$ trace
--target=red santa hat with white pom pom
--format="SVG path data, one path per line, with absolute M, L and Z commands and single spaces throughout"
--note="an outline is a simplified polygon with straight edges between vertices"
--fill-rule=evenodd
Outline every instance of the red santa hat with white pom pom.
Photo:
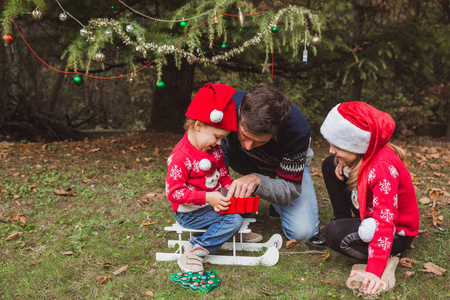
M 236 107 L 232 97 L 236 90 L 228 85 L 220 84 L 214 84 L 210 82 L 205 84 L 197 93 L 194 97 L 185 115 L 187 117 L 193 120 L 198 120 L 203 122 L 208 125 L 219 128 L 236 132 L 237 130 L 237 118 Z

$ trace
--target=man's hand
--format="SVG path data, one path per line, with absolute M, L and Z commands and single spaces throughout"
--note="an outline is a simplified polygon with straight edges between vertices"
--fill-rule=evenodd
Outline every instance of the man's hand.
M 360 275 L 363 279 L 363 283 L 361 287 L 362 291 L 368 294 L 376 294 L 381 286 L 382 290 L 387 290 L 388 286 L 386 282 L 382 281 L 378 276 L 369 272 L 361 272 L 353 270 L 352 270 L 350 274 L 350 277 L 357 275 Z
M 251 195 L 256 189 L 259 185 L 260 184 L 260 180 L 258 176 L 254 174 L 249 174 L 234 180 L 230 187 L 228 191 L 227 198 L 243 198 L 250 197 Z

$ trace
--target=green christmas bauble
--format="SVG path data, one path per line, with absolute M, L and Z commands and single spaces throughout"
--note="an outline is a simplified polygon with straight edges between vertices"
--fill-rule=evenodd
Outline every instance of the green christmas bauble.
M 162 81 L 158 81 L 156 84 L 156 89 L 161 90 L 165 89 L 165 83 Z
M 179 24 L 180 28 L 184 29 L 187 25 L 187 22 L 185 21 L 181 21 Z
M 83 84 L 84 80 L 82 77 L 77 75 L 77 76 L 74 77 L 73 80 L 76 85 L 80 85 Z
M 273 28 L 272 26 L 272 33 L 277 33 L 278 31 L 278 27 L 274 26 Z
M 224 42 L 221 46 L 222 49 L 226 49 L 227 47 L 227 46 Z

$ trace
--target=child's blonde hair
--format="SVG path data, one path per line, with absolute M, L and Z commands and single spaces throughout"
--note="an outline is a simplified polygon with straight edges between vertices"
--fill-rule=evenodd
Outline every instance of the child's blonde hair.
M 199 125 L 206 126 L 210 126 L 205 123 L 199 120 L 194 120 L 189 118 L 186 118 L 186 120 L 183 126 L 183 127 L 186 131 L 190 129 L 194 128 L 195 124 L 196 121 L 197 121 L 201 124 Z
M 356 189 L 357 185 L 357 180 L 363 156 L 365 155 L 359 153 L 357 159 L 353 162 L 351 166 L 347 166 L 351 168 L 350 169 L 349 176 L 346 184 L 347 184 L 349 190 L 351 190 Z M 389 142 L 387 146 L 391 148 L 396 154 L 400 159 L 403 163 L 405 160 L 405 151 L 400 147 L 394 144 L 390 143 Z M 348 165 L 343 165 L 346 166 Z

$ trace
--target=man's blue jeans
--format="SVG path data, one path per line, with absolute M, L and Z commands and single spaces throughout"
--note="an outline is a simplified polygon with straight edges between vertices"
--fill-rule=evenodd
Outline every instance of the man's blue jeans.
M 224 214 L 222 215 L 214 211 L 213 207 L 209 205 L 195 211 L 182 213 L 180 212 L 174 212 L 175 219 L 181 226 L 192 229 L 206 229 L 206 232 L 202 236 L 195 238 L 190 238 L 189 241 L 192 245 L 198 244 L 207 250 L 211 253 L 218 249 L 228 240 L 237 234 L 243 223 L 243 218 L 238 214 Z
M 308 239 L 319 233 L 318 205 L 309 167 L 305 167 L 303 175 L 302 186 L 302 191 L 300 197 L 296 198 L 289 206 L 282 206 L 273 204 L 273 206 L 281 218 L 282 227 L 285 235 L 289 240 L 293 239 L 304 242 L 308 241 Z

